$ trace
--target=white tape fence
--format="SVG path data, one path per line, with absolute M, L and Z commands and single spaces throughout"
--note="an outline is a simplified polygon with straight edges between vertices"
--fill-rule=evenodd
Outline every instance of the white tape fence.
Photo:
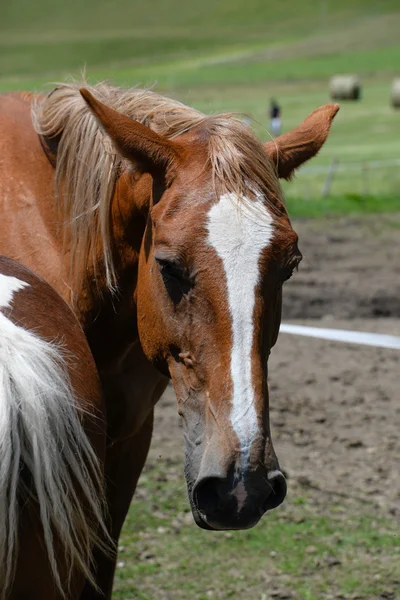
M 280 327 L 280 332 L 290 334 L 311 337 L 333 341 L 364 345 L 383 348 L 387 348 L 400 350 L 400 336 L 344 330 L 306 326 L 287 324 L 282 323 Z

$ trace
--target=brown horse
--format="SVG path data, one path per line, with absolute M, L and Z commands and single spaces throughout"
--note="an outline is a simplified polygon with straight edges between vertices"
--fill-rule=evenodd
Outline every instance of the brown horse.
M 103 465 L 105 446 L 103 401 L 95 364 L 82 329 L 67 304 L 47 283 L 25 267 L 10 259 L 0 256 L 0 565 L 0 598 L 13 600 L 78 598 L 90 574 L 91 555 L 99 536 L 98 526 L 103 522 Z
M 100 374 L 106 404 L 108 441 L 105 464 L 110 535 L 117 542 L 149 446 L 152 432 L 153 409 L 171 376 L 184 426 L 186 475 L 189 497 L 196 524 L 207 529 L 239 529 L 253 526 L 264 512 L 282 503 L 287 488 L 273 449 L 269 427 L 267 360 L 279 332 L 282 285 L 301 261 L 296 237 L 283 204 L 279 177 L 290 178 L 296 168 L 317 153 L 325 141 L 338 105 L 327 105 L 313 112 L 299 127 L 263 146 L 240 120 L 231 115 L 208 116 L 174 101 L 145 90 L 121 90 L 104 84 L 81 90 L 76 84 L 60 86 L 41 99 L 12 93 L 0 99 L 0 197 L 1 201 L 0 250 L 36 269 L 73 306 L 86 334 Z M 111 596 L 115 559 L 98 555 L 96 581 L 107 599 Z M 102 597 L 88 582 L 81 599 Z

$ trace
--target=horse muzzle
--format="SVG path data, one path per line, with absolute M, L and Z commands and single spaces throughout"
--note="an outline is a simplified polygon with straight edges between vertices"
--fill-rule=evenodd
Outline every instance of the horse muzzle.
M 231 530 L 247 529 L 255 526 L 264 513 L 280 505 L 285 498 L 287 489 L 285 478 L 280 470 L 268 471 L 261 469 L 244 473 L 239 473 L 232 468 L 225 477 L 220 474 L 211 474 L 198 478 L 191 493 L 191 502 L 193 515 L 197 525 L 205 529 L 220 530 Z

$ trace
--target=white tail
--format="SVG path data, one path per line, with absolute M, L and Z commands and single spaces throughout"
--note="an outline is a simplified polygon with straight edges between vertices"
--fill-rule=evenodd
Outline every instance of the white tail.
M 39 504 L 45 544 L 56 585 L 64 595 L 69 582 L 61 581 L 53 539 L 56 535 L 63 545 L 62 554 L 71 577 L 73 569 L 80 569 L 89 580 L 93 581 L 90 570 L 93 547 L 99 543 L 99 528 L 104 531 L 102 480 L 99 462 L 81 425 L 77 403 L 72 390 L 61 350 L 57 345 L 43 340 L 31 332 L 15 325 L 0 312 L 0 600 L 4 599 L 13 579 L 18 549 L 18 523 L 19 503 L 33 494 Z M 31 474 L 32 483 L 29 490 L 20 475 L 21 465 L 25 465 Z M 89 521 L 83 507 L 94 515 Z

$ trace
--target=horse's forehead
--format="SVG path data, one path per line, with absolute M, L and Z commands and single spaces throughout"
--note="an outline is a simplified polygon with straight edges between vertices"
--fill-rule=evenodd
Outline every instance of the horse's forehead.
M 156 234 L 156 243 L 160 241 L 180 249 L 182 254 L 189 256 L 196 262 L 200 259 L 209 260 L 210 256 L 208 252 L 204 253 L 200 250 L 213 248 L 219 257 L 228 260 L 235 260 L 239 255 L 245 263 L 246 257 L 254 256 L 257 264 L 263 252 L 274 240 L 275 222 L 271 212 L 263 198 L 259 196 L 252 198 L 239 198 L 235 193 L 224 193 L 216 198 L 215 192 L 206 188 L 200 190 L 192 190 L 188 196 L 178 198 L 168 204 L 163 211 Z
M 176 240 L 194 241 L 205 227 L 208 212 L 215 199 L 215 194 L 211 187 L 206 180 L 203 182 L 196 182 L 196 185 L 176 186 L 170 193 L 166 194 L 163 200 L 153 208 L 152 213 L 153 220 L 156 225 L 156 237 L 158 232 L 162 238 L 167 237 Z
M 208 232 L 207 241 L 215 250 L 224 263 L 225 267 L 238 273 L 245 270 L 252 264 L 254 278 L 258 279 L 259 261 L 262 251 L 271 244 L 274 232 L 274 220 L 261 198 L 257 197 L 255 200 L 239 199 L 235 194 L 229 193 L 221 196 L 216 203 L 212 205 L 208 212 L 207 219 L 207 228 Z
M 223 235 L 230 240 L 234 245 L 241 241 L 248 243 L 264 244 L 263 238 L 269 235 L 271 229 L 274 221 L 272 215 L 265 204 L 262 198 L 258 196 L 253 200 L 246 198 L 239 198 L 235 193 L 225 193 L 219 197 L 217 201 L 210 206 L 207 212 L 207 224 L 210 235 L 217 234 Z M 251 239 L 247 238 L 250 234 Z

